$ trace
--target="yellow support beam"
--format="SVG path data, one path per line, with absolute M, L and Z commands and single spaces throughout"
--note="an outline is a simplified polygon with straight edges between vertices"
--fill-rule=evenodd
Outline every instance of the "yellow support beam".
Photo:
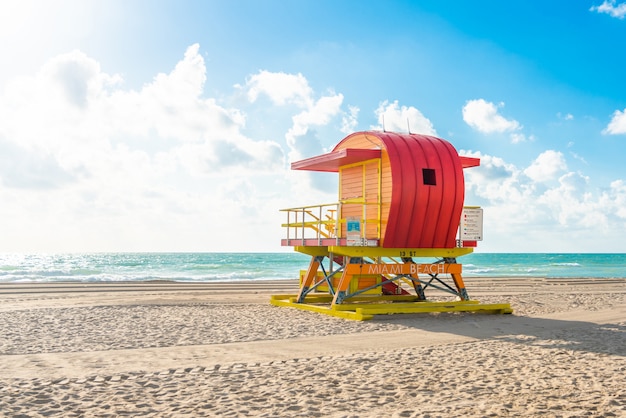
M 328 251 L 338 255 L 354 257 L 368 257 L 372 258 L 383 257 L 424 257 L 447 258 L 454 258 L 469 254 L 473 252 L 473 248 L 469 247 L 457 248 L 388 248 L 374 247 L 352 246 L 329 246 Z
M 328 256 L 329 254 L 328 247 L 326 246 L 297 246 L 293 248 L 297 252 L 309 255 L 314 257 L 317 256 Z M 293 239 L 296 240 L 298 239 Z

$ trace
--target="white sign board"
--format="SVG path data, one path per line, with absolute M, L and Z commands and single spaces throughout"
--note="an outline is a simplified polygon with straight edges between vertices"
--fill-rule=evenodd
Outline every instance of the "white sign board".
M 482 208 L 474 207 L 464 207 L 461 217 L 459 238 L 463 241 L 482 241 L 483 237 L 483 212 Z

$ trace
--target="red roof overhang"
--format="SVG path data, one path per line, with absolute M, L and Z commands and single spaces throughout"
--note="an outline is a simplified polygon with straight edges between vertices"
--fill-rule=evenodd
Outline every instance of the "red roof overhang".
M 292 163 L 291 170 L 303 170 L 327 172 L 339 172 L 339 167 L 351 164 L 356 163 L 381 157 L 381 149 L 343 149 Z
M 480 164 L 480 159 L 478 158 L 469 157 L 463 156 L 459 156 L 462 166 L 463 169 L 473 167 L 479 166 Z

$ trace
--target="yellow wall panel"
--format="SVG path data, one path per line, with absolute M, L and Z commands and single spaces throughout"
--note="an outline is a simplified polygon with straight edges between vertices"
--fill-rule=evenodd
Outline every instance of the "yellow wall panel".
M 379 138 L 363 134 L 353 136 L 347 141 L 337 146 L 336 150 L 349 148 L 364 149 L 381 149 L 381 161 L 373 160 L 357 166 L 345 167 L 340 170 L 340 200 L 363 197 L 373 205 L 367 205 L 366 210 L 367 218 L 375 221 L 366 223 L 365 232 L 367 238 L 374 239 L 379 238 L 383 241 L 386 224 L 386 220 L 389 214 L 392 190 L 392 182 L 390 164 L 388 155 Z M 349 216 L 363 217 L 362 206 L 352 206 L 344 205 L 342 217 L 344 219 Z M 342 237 L 346 235 L 346 225 L 342 224 Z

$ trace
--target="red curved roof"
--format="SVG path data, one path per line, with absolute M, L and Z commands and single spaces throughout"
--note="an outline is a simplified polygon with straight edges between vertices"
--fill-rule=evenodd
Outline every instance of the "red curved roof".
M 390 162 L 392 181 L 392 192 L 388 218 L 383 240 L 383 248 L 452 248 L 456 246 L 456 234 L 463 206 L 465 190 L 463 168 L 478 165 L 480 160 L 459 156 L 455 148 L 448 142 L 439 138 L 423 135 L 372 131 L 365 134 L 379 138 L 387 152 Z M 364 135 L 362 131 L 346 137 L 335 149 L 348 141 L 353 135 Z

